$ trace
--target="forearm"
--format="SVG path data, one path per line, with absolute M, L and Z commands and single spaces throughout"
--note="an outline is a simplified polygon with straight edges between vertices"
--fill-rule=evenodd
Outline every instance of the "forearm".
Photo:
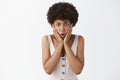
M 78 60 L 77 56 L 74 55 L 73 51 L 72 51 L 70 46 L 66 44 L 64 44 L 65 49 L 67 57 L 71 66 L 73 70 L 76 74 L 80 74 L 82 70 L 83 66 L 83 65 L 79 59 Z
M 63 45 L 59 44 L 61 45 L 58 45 L 58 46 L 55 50 L 53 54 L 52 56 L 51 54 L 51 56 L 46 62 L 44 65 L 44 66 L 46 73 L 51 74 L 55 68 L 57 64 L 61 54 L 61 52 Z

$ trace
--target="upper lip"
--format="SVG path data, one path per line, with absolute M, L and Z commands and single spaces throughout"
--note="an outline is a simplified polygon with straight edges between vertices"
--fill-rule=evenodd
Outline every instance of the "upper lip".
M 59 34 L 62 35 L 66 35 L 64 34 Z

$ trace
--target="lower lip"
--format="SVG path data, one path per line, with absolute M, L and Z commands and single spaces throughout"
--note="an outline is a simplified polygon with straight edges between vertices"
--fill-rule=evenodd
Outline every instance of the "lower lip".
M 65 37 L 65 34 L 61 34 L 62 37 Z

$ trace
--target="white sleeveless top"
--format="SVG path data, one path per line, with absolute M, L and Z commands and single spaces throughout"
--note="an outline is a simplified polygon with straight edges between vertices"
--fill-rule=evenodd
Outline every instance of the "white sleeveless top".
M 60 57 L 60 60 L 58 62 L 56 67 L 50 76 L 50 79 L 48 80 L 78 80 L 78 79 L 75 73 L 73 72 L 69 62 L 67 58 L 68 57 Z M 71 48 L 74 54 L 75 56 L 77 51 L 77 50 L 78 36 L 79 35 L 75 35 L 75 38 Z M 54 53 L 55 49 L 53 45 L 53 43 L 50 35 L 48 35 L 48 38 L 50 46 L 50 51 L 51 55 Z

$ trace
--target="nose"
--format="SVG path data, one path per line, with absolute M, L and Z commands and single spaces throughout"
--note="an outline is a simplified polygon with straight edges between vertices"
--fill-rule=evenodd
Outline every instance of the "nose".
M 60 28 L 61 31 L 65 31 L 65 28 L 63 24 Z

